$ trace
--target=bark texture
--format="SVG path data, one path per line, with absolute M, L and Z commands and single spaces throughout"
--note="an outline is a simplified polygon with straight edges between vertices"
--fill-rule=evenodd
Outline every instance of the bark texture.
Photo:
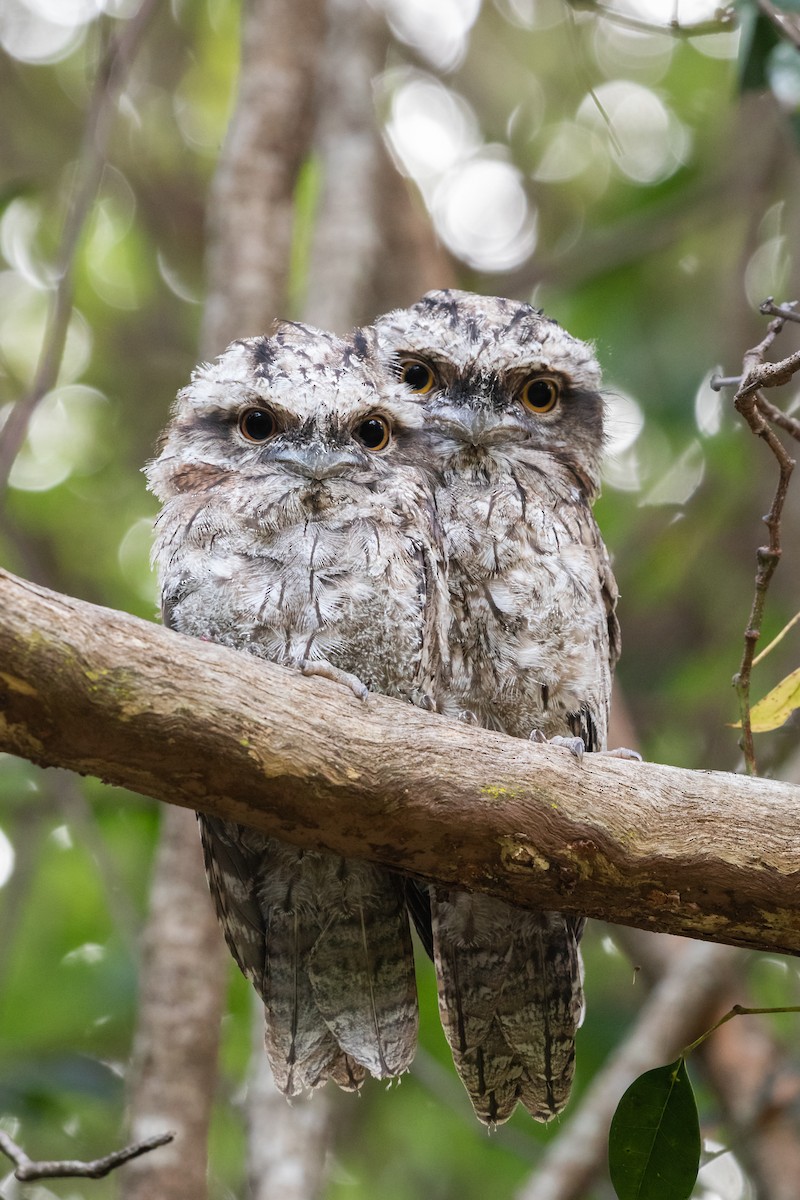
M 758 948 L 800 954 L 800 789 L 790 784 L 587 755 L 580 765 L 567 752 L 451 722 L 375 694 L 361 703 L 345 688 L 171 632 L 132 617 L 59 595 L 0 572 L 0 748 L 45 765 L 61 765 L 178 804 L 237 820 L 291 842 L 392 865 L 426 878 L 486 891 L 523 905 L 577 912 L 625 924 Z

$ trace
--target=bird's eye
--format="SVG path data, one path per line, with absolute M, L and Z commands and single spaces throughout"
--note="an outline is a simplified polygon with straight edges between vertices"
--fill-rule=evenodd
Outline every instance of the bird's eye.
M 523 404 L 529 411 L 539 414 L 550 412 L 557 405 L 560 395 L 560 386 L 557 380 L 544 377 L 535 377 L 527 381 L 523 386 L 520 393 L 520 397 Z
M 275 417 L 268 409 L 252 408 L 245 411 L 239 418 L 239 430 L 248 441 L 259 443 L 265 442 L 277 432 L 277 425 Z
M 389 443 L 391 436 L 391 428 L 387 419 L 380 414 L 372 414 L 357 425 L 354 431 L 354 436 L 367 449 L 374 452 L 383 450 Z
M 434 385 L 434 374 L 431 368 L 421 361 L 414 359 L 400 361 L 400 378 L 415 394 L 426 394 L 431 391 Z

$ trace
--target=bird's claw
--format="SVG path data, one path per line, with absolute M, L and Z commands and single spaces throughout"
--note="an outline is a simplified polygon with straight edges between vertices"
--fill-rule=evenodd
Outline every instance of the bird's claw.
M 598 752 L 606 756 L 627 760 L 637 761 L 642 762 L 642 756 L 638 751 L 623 747 L 620 747 L 612 749 L 608 749 Z
M 477 716 L 473 711 L 466 709 L 460 709 L 457 713 L 457 720 L 471 726 L 476 726 L 479 724 L 479 720 Z
M 358 700 L 365 701 L 369 695 L 369 690 L 357 676 L 333 665 L 325 660 L 306 660 L 300 664 L 301 673 L 305 676 L 321 676 L 350 689 Z
M 567 749 L 580 763 L 582 759 L 586 749 L 583 739 L 579 737 L 565 737 L 558 735 L 548 739 L 540 729 L 533 729 L 529 736 L 529 740 L 538 744 L 547 744 Z

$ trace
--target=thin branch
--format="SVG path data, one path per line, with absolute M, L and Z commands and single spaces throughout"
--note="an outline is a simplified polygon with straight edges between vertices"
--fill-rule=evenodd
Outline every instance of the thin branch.
M 727 387 L 739 387 L 742 381 L 742 376 L 722 376 L 714 374 L 709 381 L 709 385 L 713 391 L 719 391 Z
M 776 411 L 761 394 L 761 388 L 776 386 L 788 382 L 800 368 L 800 351 L 777 363 L 765 362 L 765 356 L 784 327 L 785 319 L 781 316 L 770 322 L 765 338 L 744 356 L 742 379 L 734 399 L 734 405 L 753 433 L 764 440 L 778 463 L 779 475 L 770 511 L 763 519 L 769 534 L 768 546 L 758 547 L 754 597 L 744 639 L 744 647 L 740 668 L 733 680 L 739 701 L 742 736 L 740 742 L 748 774 L 755 775 L 757 770 L 750 714 L 750 683 L 755 650 L 759 639 L 769 586 L 782 554 L 781 533 L 781 519 L 790 479 L 795 463 L 771 428 L 765 410 L 769 413 Z
M 0 748 L 44 764 L 65 766 L 167 801 L 238 821 L 295 844 L 390 865 L 424 878 L 487 892 L 524 906 L 578 912 L 604 919 L 760 948 L 800 954 L 800 922 L 796 902 L 800 873 L 800 788 L 783 783 L 587 755 L 581 766 L 565 751 L 465 725 L 373 693 L 362 703 L 347 689 L 214 644 L 188 638 L 147 622 L 46 591 L 0 571 Z
M 767 297 L 759 306 L 759 312 L 763 315 L 781 317 L 785 320 L 800 323 L 800 312 L 797 311 L 797 302 L 793 301 L 782 304 L 775 304 L 773 297 Z
M 681 1057 L 685 1057 L 700 1046 L 719 1029 L 737 1016 L 750 1015 L 772 1015 L 786 1013 L 800 1013 L 800 1006 L 770 1007 L 749 1007 L 737 1003 L 732 1006 L 730 1010 L 717 1020 L 712 1026 L 686 1046 L 681 1052 Z
M 24 441 L 30 421 L 38 405 L 57 382 L 73 308 L 73 277 L 77 247 L 96 196 L 106 159 L 107 146 L 116 111 L 116 103 L 151 18 L 161 5 L 159 0 L 144 0 L 132 18 L 122 22 L 119 34 L 112 39 L 98 70 L 89 106 L 75 179 L 67 209 L 56 261 L 56 283 L 51 302 L 34 380 L 27 394 L 18 400 L 0 432 L 0 506 L 14 461 Z
M 173 1141 L 175 1135 L 171 1132 L 145 1139 L 92 1161 L 68 1160 L 32 1160 L 8 1134 L 0 1130 L 0 1150 L 16 1165 L 15 1178 L 22 1183 L 45 1178 L 80 1177 L 99 1179 L 133 1159 L 148 1153 Z
M 756 395 L 756 405 L 762 416 L 784 430 L 800 442 L 800 420 L 785 413 L 770 402 L 759 391 Z

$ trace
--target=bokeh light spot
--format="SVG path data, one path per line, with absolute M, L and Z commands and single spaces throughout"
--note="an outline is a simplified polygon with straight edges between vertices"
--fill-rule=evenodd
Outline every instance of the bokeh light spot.
M 437 179 L 454 165 L 475 152 L 481 141 L 477 120 L 466 101 L 431 77 L 414 71 L 405 83 L 401 84 L 394 93 L 387 129 L 390 144 L 402 166 L 423 188 L 427 180 Z
M 469 264 L 480 270 L 502 271 L 510 269 L 522 262 L 532 253 L 536 243 L 536 214 L 530 208 L 518 170 L 509 162 L 478 157 L 449 171 L 437 189 L 433 199 L 433 215 L 439 234 L 451 250 Z
M 698 430 L 703 436 L 710 437 L 719 433 L 726 402 L 722 391 L 716 391 L 710 387 L 710 381 L 713 376 L 723 374 L 722 367 L 718 365 L 705 375 L 696 392 L 694 406 L 695 420 Z
M 381 0 L 391 26 L 399 39 L 411 45 L 433 65 L 444 70 L 451 70 L 464 58 L 469 32 L 479 13 L 481 0 Z
M 15 488 L 28 491 L 45 491 L 60 484 L 76 471 L 84 473 L 97 469 L 106 460 L 108 451 L 97 432 L 98 416 L 107 403 L 106 397 L 95 389 L 80 385 L 69 385 L 49 393 L 40 404 L 32 416 L 26 441 L 12 468 L 9 483 Z
M 705 455 L 698 439 L 693 439 L 685 449 L 660 477 L 640 502 L 641 505 L 685 505 L 700 485 L 705 475 Z
M 652 184 L 669 177 L 687 160 L 691 145 L 690 133 L 653 90 L 642 85 L 624 80 L 614 80 L 602 84 L 584 98 L 578 109 L 577 118 L 607 138 L 613 163 L 620 173 L 637 183 Z
M 13 873 L 15 861 L 15 851 L 10 841 L 2 829 L 0 827 L 0 888 L 5 885 Z
M 127 530 L 120 543 L 118 551 L 118 561 L 124 579 L 144 601 L 151 604 L 154 611 L 158 609 L 158 584 L 150 566 L 150 558 L 153 542 L 153 518 L 143 517 L 135 521 Z

